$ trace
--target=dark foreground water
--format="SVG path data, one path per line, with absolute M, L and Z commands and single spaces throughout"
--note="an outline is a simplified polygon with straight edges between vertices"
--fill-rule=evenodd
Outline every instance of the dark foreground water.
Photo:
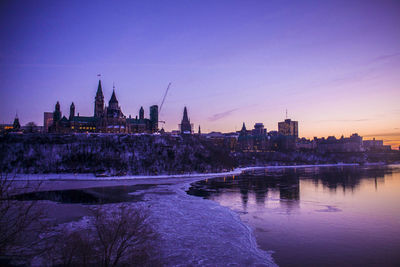
M 290 169 L 272 169 L 247 172 L 239 176 L 210 179 L 193 184 L 188 193 L 213 200 L 238 212 L 242 220 L 253 228 L 258 244 L 263 250 L 274 250 L 273 258 L 281 266 L 400 266 L 400 166 L 382 167 L 321 167 Z

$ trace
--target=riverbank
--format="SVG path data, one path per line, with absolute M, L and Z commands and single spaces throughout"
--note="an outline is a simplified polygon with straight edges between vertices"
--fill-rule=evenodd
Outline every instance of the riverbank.
M 297 165 L 265 166 L 253 166 L 247 167 L 237 168 L 232 171 L 211 173 L 202 173 L 162 175 L 136 175 L 114 176 L 97 176 L 93 174 L 66 173 L 58 174 L 35 174 L 13 173 L 9 174 L 9 176 L 16 181 L 38 181 L 45 180 L 50 181 L 54 180 L 65 181 L 109 181 L 118 180 L 122 181 L 125 180 L 148 179 L 180 178 L 207 178 L 228 176 L 235 175 L 240 175 L 242 172 L 247 171 L 262 169 L 273 169 L 296 168 L 324 167 L 351 166 L 360 166 L 356 163 L 339 163 L 337 164 L 327 164 L 305 165 Z
M 159 177 L 151 179 L 145 177 L 125 180 L 59 180 L 32 181 L 34 185 L 40 183 L 40 196 L 36 203 L 46 211 L 48 220 L 54 219 L 60 226 L 77 225 L 83 224 L 89 213 L 88 209 L 100 205 L 111 210 L 121 203 L 119 198 L 125 199 L 127 195 L 136 197 L 129 201 L 124 200 L 123 204 L 144 206 L 150 214 L 150 221 L 158 235 L 154 245 L 159 262 L 164 266 L 258 266 L 276 266 L 269 252 L 259 249 L 252 229 L 241 221 L 239 215 L 233 211 L 212 201 L 189 195 L 185 192 L 192 183 L 216 176 L 209 175 L 194 177 L 171 177 L 163 178 Z M 100 199 L 98 204 L 69 202 L 68 198 L 59 197 L 63 191 L 75 196 L 89 194 L 99 197 L 110 195 L 116 203 L 99 204 L 103 202 Z M 16 183 L 23 183 L 26 181 L 16 181 Z
M 400 151 L 378 152 L 339 152 L 322 153 L 315 151 L 280 151 L 246 152 L 235 151 L 235 149 L 197 136 L 130 135 L 37 135 L 14 135 L 0 136 L 0 172 L 5 173 L 15 172 L 19 173 L 45 175 L 57 173 L 70 175 L 71 173 L 88 174 L 100 177 L 118 176 L 122 177 L 141 176 L 152 176 L 156 175 L 167 176 L 171 175 L 176 177 L 180 175 L 229 172 L 242 166 L 280 166 L 352 163 L 364 164 L 373 163 L 391 163 L 400 162 Z

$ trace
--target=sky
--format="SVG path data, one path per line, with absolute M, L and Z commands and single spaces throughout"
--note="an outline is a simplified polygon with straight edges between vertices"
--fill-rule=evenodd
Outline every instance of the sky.
M 394 147 L 400 144 L 400 1 L 377 0 L 373 1 L 206 1 L 18 1 L 2 0 L 0 6 L 0 123 L 11 123 L 17 113 L 23 125 L 31 121 L 43 126 L 43 111 L 53 111 L 56 102 L 60 101 L 62 114 L 68 116 L 70 103 L 75 102 L 76 110 L 83 116 L 93 116 L 94 100 L 100 73 L 107 104 L 111 95 L 114 82 L 117 98 L 124 114 L 136 116 L 141 106 L 145 108 L 145 116 L 149 117 L 149 106 L 160 103 L 170 81 L 172 84 L 159 117 L 166 122 L 164 126 L 167 131 L 178 129 L 185 105 L 196 130 L 200 124 L 203 132 L 219 131 L 226 132 L 240 130 L 243 121 L 250 130 L 256 122 L 263 122 L 268 131 L 277 129 L 277 122 L 285 119 L 286 108 L 290 119 L 299 121 L 299 135 L 305 138 L 348 135 L 356 132 L 368 139 L 375 137 Z

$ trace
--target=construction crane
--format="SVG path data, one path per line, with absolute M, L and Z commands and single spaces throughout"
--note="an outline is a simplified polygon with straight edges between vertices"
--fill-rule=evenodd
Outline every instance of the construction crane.
M 164 95 L 161 103 L 160 106 L 158 114 L 160 116 L 162 108 L 168 92 L 172 83 L 170 82 L 168 85 Z M 165 121 L 158 121 L 160 122 L 165 124 Z

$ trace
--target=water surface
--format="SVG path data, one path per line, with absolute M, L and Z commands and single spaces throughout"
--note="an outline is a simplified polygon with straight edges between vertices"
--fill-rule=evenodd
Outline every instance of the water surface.
M 253 228 L 258 244 L 263 250 L 274 250 L 274 258 L 279 266 L 400 266 L 400 166 L 382 167 L 383 166 L 363 167 L 353 166 L 349 167 L 321 167 L 273 170 L 269 169 L 247 172 L 239 176 L 210 179 L 196 183 L 189 189 L 188 193 L 213 200 L 238 212 L 242 220 Z

